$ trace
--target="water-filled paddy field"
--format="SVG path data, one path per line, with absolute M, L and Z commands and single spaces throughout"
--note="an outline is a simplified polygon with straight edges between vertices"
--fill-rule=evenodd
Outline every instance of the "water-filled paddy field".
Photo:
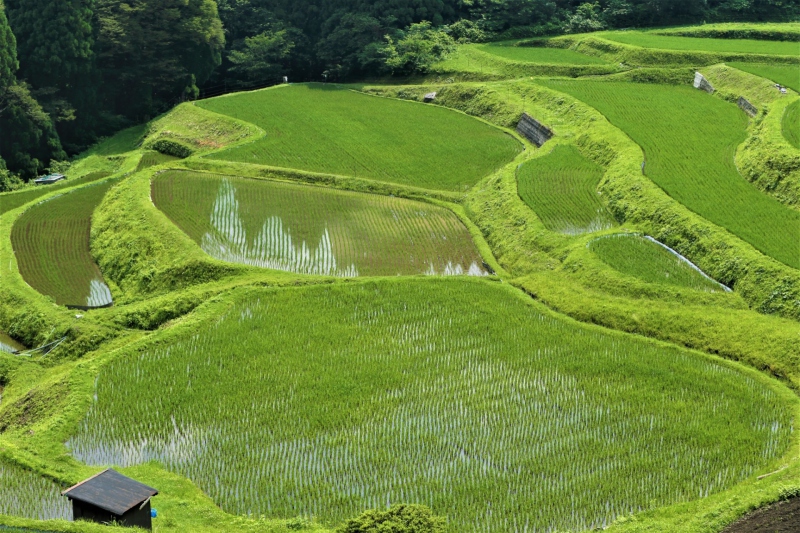
M 541 46 L 515 46 L 515 42 L 499 42 L 480 45 L 476 45 L 477 49 L 487 53 L 515 61 L 548 64 L 589 65 L 608 64 L 605 60 L 591 56 L 588 56 L 572 50 L 559 48 L 553 48 Z
M 0 351 L 4 352 L 11 353 L 24 350 L 26 348 L 22 344 L 12 338 L 2 331 L 0 331 Z
M 75 457 L 90 464 L 130 465 L 155 459 L 194 481 L 228 512 L 276 517 L 312 515 L 334 522 L 362 511 L 396 502 L 421 502 L 446 515 L 456 531 L 516 531 L 600 527 L 623 513 L 697 498 L 723 490 L 763 468 L 786 450 L 792 426 L 789 393 L 751 372 L 690 352 L 557 319 L 506 285 L 485 280 L 451 279 L 388 280 L 281 290 L 252 290 L 209 310 L 207 324 L 117 359 L 101 371 L 92 408 L 68 445 Z
M 39 520 L 61 519 L 68 520 L 72 518 L 72 508 L 70 503 L 60 494 L 61 488 L 54 483 L 16 465 L 0 460 L 0 514 L 10 515 Z
M 28 284 L 43 294 L 52 297 L 58 304 L 91 307 L 103 306 L 112 303 L 111 293 L 91 255 L 89 248 L 89 238 L 92 213 L 112 184 L 111 180 L 97 184 L 93 184 L 38 203 L 27 210 L 15 221 L 11 233 L 11 240 L 20 273 Z
M 40 186 L 19 191 L 0 194 L 0 214 L 1 214 L 21 206 L 54 191 L 85 184 L 102 179 L 108 176 L 109 172 L 93 172 L 79 178 L 70 178 L 50 185 Z
M 643 236 L 632 234 L 614 234 L 595 239 L 588 244 L 588 248 L 612 268 L 650 283 L 657 283 L 708 291 L 723 291 L 724 289 L 720 284 L 706 276 L 695 266 L 660 244 Z
M 572 145 L 558 145 L 547 155 L 529 161 L 520 166 L 517 171 L 518 189 L 520 197 L 537 215 L 550 230 L 569 234 L 577 234 L 606 229 L 613 226 L 615 222 L 612 216 L 600 201 L 597 190 L 597 186 L 603 175 L 603 168 L 584 157 Z
M 196 104 L 206 109 L 253 123 L 265 131 L 266 135 L 259 140 L 212 154 L 211 158 L 358 177 L 441 190 L 463 191 L 516 156 L 523 148 L 521 143 L 503 131 L 464 114 L 436 106 L 376 97 L 322 84 L 309 84 L 244 93 L 201 101 Z
M 188 172 L 170 171 L 159 175 L 152 181 L 152 197 L 155 205 L 209 254 L 221 260 L 301 273 L 341 276 L 414 274 L 485 274 L 482 259 L 466 227 L 453 213 L 444 208 L 421 202 L 392 197 L 329 189 L 320 187 Z
M 800 212 L 782 204 L 747 181 L 738 173 L 734 161 L 735 148 L 746 139 L 747 117 L 736 106 L 690 87 L 595 81 L 550 80 L 540 82 L 551 88 L 571 95 L 594 107 L 642 147 L 646 164 L 644 173 L 668 194 L 691 210 L 743 239 L 765 254 L 795 268 L 800 268 Z

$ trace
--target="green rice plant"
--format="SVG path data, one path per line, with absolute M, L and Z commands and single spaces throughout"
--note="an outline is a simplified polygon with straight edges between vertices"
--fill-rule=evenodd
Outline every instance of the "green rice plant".
M 2 331 L 0 331 L 0 352 L 7 352 L 12 353 L 24 350 L 25 347 Z
M 0 215 L 21 206 L 45 195 L 53 191 L 90 183 L 104 178 L 109 176 L 110 172 L 93 172 L 79 178 L 70 179 L 66 179 L 51 185 L 38 186 L 34 188 L 30 188 L 14 192 L 0 194 Z
M 150 167 L 177 160 L 179 158 L 154 151 L 146 151 L 142 156 L 136 168 L 137 172 Z
M 706 291 L 724 291 L 724 287 L 706 275 L 693 264 L 672 250 L 651 238 L 633 234 L 613 234 L 592 240 L 587 244 L 588 248 L 604 262 L 616 270 L 651 283 L 657 283 L 691 288 Z
M 800 43 L 787 41 L 773 41 L 749 39 L 721 39 L 660 35 L 652 32 L 632 31 L 613 31 L 594 34 L 601 38 L 625 44 L 647 48 L 671 50 L 717 52 L 791 56 L 800 56 Z
M 9 515 L 41 520 L 61 519 L 68 520 L 72 519 L 72 509 L 67 499 L 61 496 L 60 489 L 56 484 L 20 467 L 0 460 L 0 515 Z
M 593 65 L 603 65 L 608 63 L 599 58 L 582 54 L 573 50 L 540 46 L 520 46 L 517 41 L 505 41 L 478 45 L 474 45 L 481 51 L 507 59 L 515 61 L 548 64 Z
M 800 65 L 782 64 L 768 64 L 752 63 L 732 62 L 728 65 L 741 70 L 765 78 L 794 90 L 800 92 Z
M 789 143 L 796 148 L 800 149 L 800 100 L 797 100 L 786 108 L 781 124 L 782 133 Z
M 227 261 L 301 273 L 340 276 L 413 274 L 460 274 L 483 275 L 482 260 L 467 229 L 453 213 L 444 208 L 406 199 L 271 181 L 247 179 L 179 171 L 170 171 L 158 175 L 152 182 L 152 201 L 179 227 L 213 257 Z
M 550 154 L 532 160 L 521 165 L 517 171 L 518 189 L 520 197 L 539 217 L 550 230 L 573 235 L 610 228 L 616 222 L 598 198 L 597 186 L 603 175 L 603 168 L 582 156 L 573 145 L 557 145 Z
M 49 199 L 32 206 L 17 219 L 11 229 L 11 241 L 17 261 L 19 270 L 26 282 L 41 293 L 51 297 L 59 304 L 82 307 L 96 307 L 112 304 L 111 293 L 90 253 L 89 240 L 92 213 L 112 184 L 110 180 L 102 183 L 87 186 Z
M 155 460 L 194 481 L 224 509 L 232 513 L 276 517 L 310 515 L 331 522 L 398 502 L 425 504 L 447 518 L 454 531 L 542 531 L 602 527 L 622 514 L 717 493 L 770 466 L 785 452 L 792 433 L 790 395 L 755 372 L 674 347 L 558 319 L 508 285 L 464 278 L 431 280 L 406 278 L 286 289 L 247 289 L 205 309 L 207 320 L 117 358 L 100 372 L 91 409 L 67 445 L 74 457 L 89 464 L 131 465 Z
M 671 28 L 652 30 L 652 33 L 662 35 L 673 35 L 689 37 L 702 37 L 720 39 L 752 39 L 778 41 L 800 41 L 800 23 L 764 23 L 739 22 L 735 23 L 725 23 L 705 24 L 698 26 L 675 27 Z
M 208 156 L 218 159 L 376 179 L 382 181 L 436 189 L 462 191 L 473 185 L 481 178 L 513 159 L 523 148 L 522 144 L 502 130 L 465 115 L 439 107 L 374 97 L 332 86 L 313 84 L 277 88 L 239 94 L 202 101 L 197 105 L 215 112 L 250 121 L 266 131 L 266 135 L 254 142 L 234 147 Z
M 800 268 L 800 213 L 760 191 L 740 175 L 734 163 L 735 148 L 746 138 L 747 117 L 734 105 L 689 87 L 594 81 L 550 80 L 540 82 L 546 86 L 572 95 L 597 109 L 643 148 L 646 162 L 642 169 L 648 177 L 676 200 L 711 222 L 723 227 L 759 250 L 791 267 Z

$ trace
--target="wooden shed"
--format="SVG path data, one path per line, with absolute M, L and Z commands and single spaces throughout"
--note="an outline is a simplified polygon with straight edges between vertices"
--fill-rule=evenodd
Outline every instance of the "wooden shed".
M 152 524 L 150 499 L 158 494 L 157 490 L 125 476 L 109 468 L 82 482 L 62 492 L 73 503 L 73 520 L 82 519 L 106 524 L 114 522 L 119 525 L 152 529 Z

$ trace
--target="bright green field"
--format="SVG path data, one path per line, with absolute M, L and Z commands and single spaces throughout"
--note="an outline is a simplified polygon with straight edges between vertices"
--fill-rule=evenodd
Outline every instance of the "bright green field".
M 503 131 L 463 114 L 442 107 L 375 97 L 319 84 L 291 86 L 227 96 L 198 102 L 201 107 L 253 123 L 266 131 L 266 137 L 248 144 L 232 148 L 209 156 L 218 159 L 369 178 L 387 182 L 444 190 L 463 191 L 516 156 L 522 149 L 522 144 Z
M 598 199 L 597 186 L 603 175 L 603 168 L 584 157 L 572 145 L 557 145 L 550 154 L 524 163 L 517 171 L 518 189 L 520 197 L 540 218 L 547 227 L 553 231 L 571 234 L 577 234 L 606 229 L 614 225 L 614 219 Z
M 795 147 L 800 149 L 800 100 L 799 100 L 788 106 L 782 119 L 782 132 L 787 141 Z
M 605 60 L 582 54 L 573 50 L 557 48 L 521 46 L 514 46 L 514 42 L 499 42 L 480 45 L 476 45 L 479 50 L 514 61 L 549 64 L 589 65 L 596 64 L 607 64 Z
M 719 39 L 658 35 L 653 33 L 634 31 L 620 31 L 618 32 L 602 32 L 594 35 L 612 41 L 647 48 L 677 50 L 759 54 L 793 56 L 800 56 L 800 42 L 772 41 L 745 39 Z
M 483 274 L 482 259 L 462 222 L 450 210 L 424 203 L 398 198 L 284 183 L 176 171 L 161 174 L 153 180 L 152 197 L 155 204 L 210 255 L 228 261 L 302 273 L 341 276 L 415 274 Z
M 9 352 L 25 350 L 24 346 L 0 330 L 0 351 Z
M 800 65 L 767 64 L 745 63 L 733 62 L 728 65 L 738 69 L 767 79 L 800 92 Z
M 527 297 L 504 284 L 453 278 L 436 280 L 396 280 L 273 290 L 253 289 L 213 311 L 214 319 L 181 338 L 117 359 L 101 371 L 91 409 L 68 445 L 75 457 L 89 464 L 129 465 L 155 460 L 193 480 L 226 511 L 279 517 L 310 515 L 333 521 L 394 502 L 420 502 L 449 517 L 453 530 L 461 532 L 562 529 L 601 526 L 622 513 L 701 497 L 730 487 L 785 451 L 791 432 L 791 411 L 763 379 L 690 352 L 553 318 Z
M 104 178 L 108 176 L 109 172 L 94 172 L 76 179 L 66 179 L 51 185 L 41 186 L 36 187 L 14 192 L 0 194 L 0 214 L 12 210 L 47 194 L 55 190 L 59 190 L 78 185 L 90 183 Z
M 588 244 L 588 248 L 607 264 L 617 270 L 651 283 L 657 283 L 708 291 L 720 291 L 724 290 L 719 284 L 705 276 L 692 265 L 660 245 L 639 235 L 617 234 L 595 239 Z
M 610 82 L 574 81 L 542 81 L 544 85 L 572 95 L 597 109 L 643 148 L 646 159 L 646 175 L 679 202 L 708 220 L 727 229 L 764 253 L 792 267 L 800 268 L 800 214 L 760 191 L 739 175 L 734 163 L 735 148 L 746 138 L 747 118 L 736 106 L 690 87 Z
M 137 166 L 136 171 L 139 171 L 149 167 L 177 160 L 179 158 L 153 151 L 148 151 L 143 154 Z
M 60 519 L 70 520 L 72 516 L 71 504 L 65 498 L 60 495 L 60 488 L 50 481 L 17 466 L 0 461 L 0 514 L 10 515 L 39 520 Z
M 11 239 L 19 270 L 26 282 L 41 293 L 52 297 L 58 304 L 93 307 L 110 304 L 112 300 L 110 292 L 103 279 L 102 275 L 93 260 L 89 248 L 89 236 L 92 213 L 112 184 L 110 181 L 84 187 L 34 205 L 22 214 L 12 226 Z

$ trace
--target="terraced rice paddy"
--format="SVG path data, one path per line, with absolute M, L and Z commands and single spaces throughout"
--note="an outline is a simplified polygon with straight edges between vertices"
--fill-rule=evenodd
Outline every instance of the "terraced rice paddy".
M 442 190 L 463 191 L 516 156 L 524 148 L 517 140 L 500 130 L 471 117 L 442 107 L 370 96 L 325 85 L 313 84 L 277 88 L 206 100 L 196 104 L 212 111 L 251 122 L 266 131 L 266 135 L 259 140 L 207 156 L 213 158 L 373 179 L 388 182 Z
M 76 306 L 97 307 L 112 303 L 111 293 L 90 253 L 89 246 L 91 214 L 112 184 L 109 180 L 102 183 L 87 186 L 39 203 L 28 209 L 17 219 L 12 228 L 11 239 L 19 270 L 26 282 L 41 293 L 51 297 L 59 304 Z
M 739 174 L 734 163 L 735 148 L 745 139 L 746 116 L 734 105 L 689 87 L 610 82 L 548 80 L 540 83 L 553 89 L 570 94 L 597 109 L 643 148 L 646 160 L 646 175 L 675 199 L 696 213 L 743 239 L 762 252 L 792 267 L 800 268 L 800 214 L 757 189 Z
M 690 288 L 705 291 L 724 291 L 723 287 L 700 271 L 696 266 L 654 240 L 639 235 L 629 234 L 616 234 L 594 239 L 586 246 L 611 267 L 621 272 L 651 283 L 657 283 Z
M 109 172 L 93 172 L 79 178 L 63 180 L 52 185 L 40 186 L 19 191 L 0 194 L 0 215 L 8 211 L 12 210 L 54 191 L 94 182 L 109 176 Z
M 0 461 L 0 514 L 41 520 L 60 519 L 68 520 L 72 518 L 72 509 L 66 498 L 60 496 L 60 488 L 52 482 L 41 477 L 18 466 Z
M 273 290 L 251 290 L 208 311 L 214 318 L 201 328 L 115 360 L 100 373 L 91 410 L 68 445 L 75 457 L 90 464 L 132 465 L 154 459 L 192 479 L 227 512 L 278 517 L 312 515 L 331 522 L 395 502 L 421 502 L 448 516 L 454 530 L 504 532 L 599 527 L 624 513 L 713 494 L 753 474 L 786 450 L 793 420 L 784 395 L 767 387 L 760 377 L 685 351 L 556 319 L 509 286 L 480 280 L 390 280 Z
M 784 136 L 791 145 L 799 149 L 800 149 L 800 100 L 798 100 L 788 106 L 782 119 L 782 132 Z
M 467 229 L 453 213 L 443 208 L 416 201 L 302 185 L 175 171 L 158 175 L 152 182 L 152 200 L 171 220 L 213 257 L 227 261 L 301 273 L 340 276 L 414 274 L 484 274 L 483 263 Z
M 762 64 L 733 62 L 727 64 L 738 69 L 767 79 L 774 82 L 790 88 L 796 91 L 800 92 L 800 64 Z
M 614 219 L 599 200 L 597 186 L 603 175 L 602 167 L 583 157 L 577 149 L 570 145 L 557 145 L 549 155 L 531 160 L 520 166 L 517 172 L 518 188 L 520 197 L 537 215 L 550 230 L 570 234 L 578 234 L 606 229 L 614 225 Z
M 647 48 L 689 51 L 701 51 L 731 53 L 764 54 L 769 55 L 796 56 L 800 55 L 800 42 L 774 41 L 747 39 L 720 39 L 659 35 L 654 33 L 635 31 L 598 32 L 596 36 L 609 40 L 625 44 Z
M 515 46 L 516 42 L 498 42 L 481 45 L 476 45 L 477 49 L 490 54 L 514 61 L 548 64 L 588 65 L 599 64 L 608 64 L 604 60 L 567 49 L 544 47 L 522 46 Z
M 0 330 L 0 352 L 14 353 L 15 352 L 24 350 L 25 348 L 23 345 L 16 341 L 5 333 Z
M 148 151 L 143 154 L 137 166 L 136 170 L 137 172 L 152 166 L 163 164 L 168 162 L 178 160 L 179 158 L 153 151 Z

